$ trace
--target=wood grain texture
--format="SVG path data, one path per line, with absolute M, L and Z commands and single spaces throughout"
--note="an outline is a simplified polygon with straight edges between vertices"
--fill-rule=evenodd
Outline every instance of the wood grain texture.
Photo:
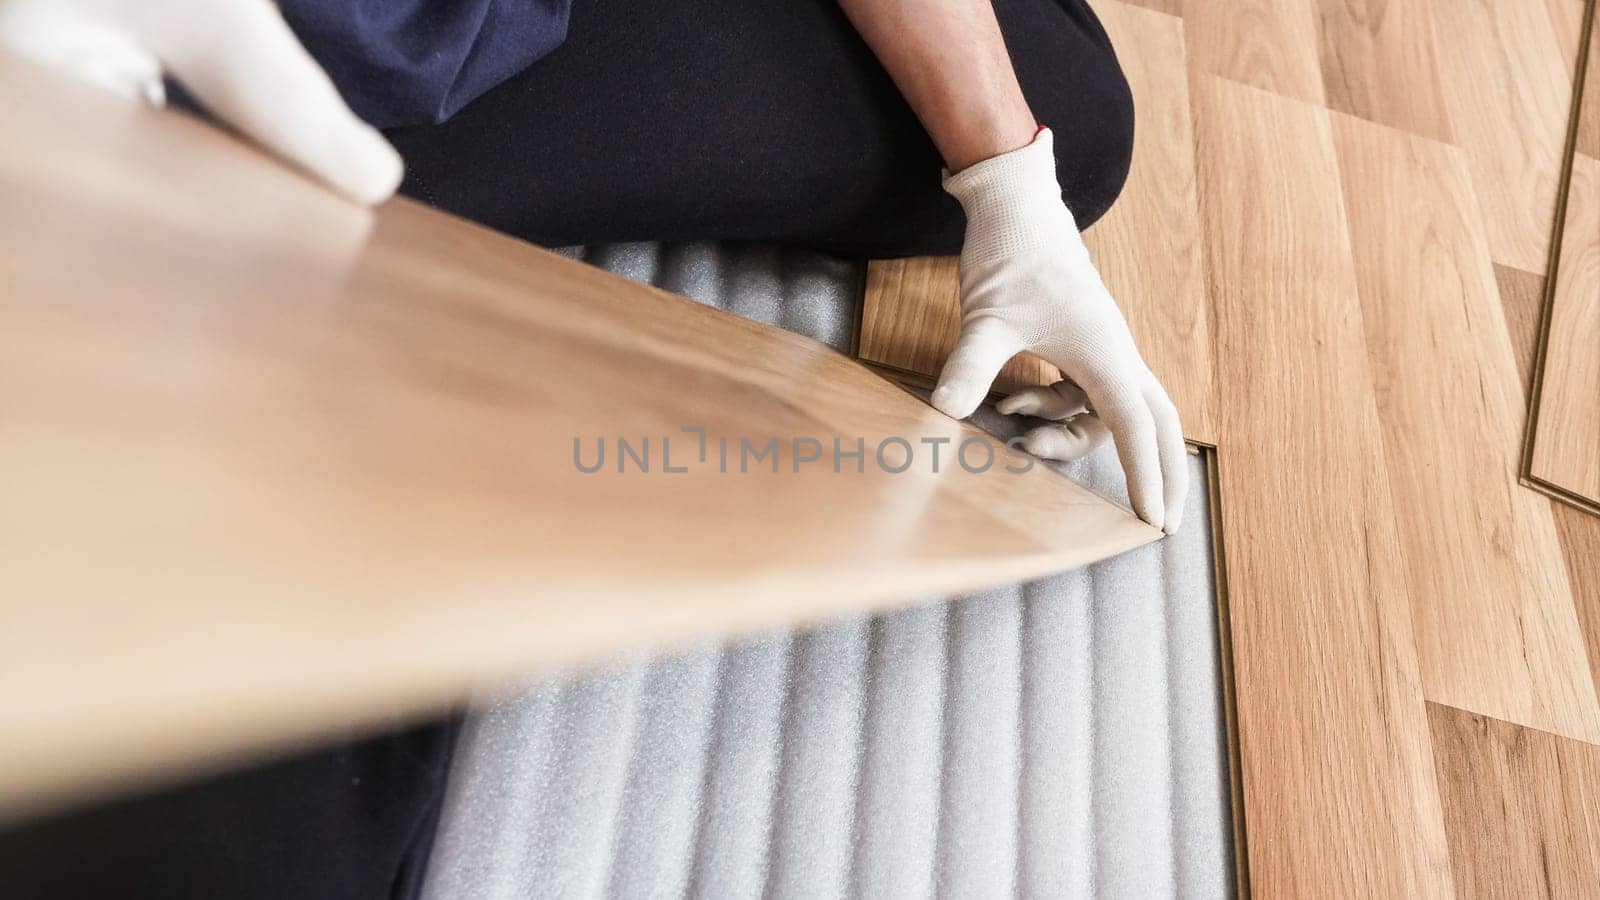
M 1575 147 L 1577 152 L 1593 158 L 1600 158 L 1600 53 L 1596 53 L 1596 45 L 1600 43 L 1600 31 L 1591 30 L 1589 45 L 1589 62 L 1582 87 Z M 1565 47 L 1575 45 L 1581 41 L 1582 15 L 1572 10 L 1573 5 L 1583 9 L 1583 4 L 1574 0 L 1549 0 L 1552 4 L 1563 3 L 1559 10 L 1552 13 L 1552 18 L 1561 17 L 1558 31 Z M 1569 70 L 1575 70 L 1576 58 L 1569 60 Z
M 1573 161 L 1555 288 L 1552 295 L 1540 402 L 1535 423 L 1530 475 L 1600 503 L 1600 161 L 1578 154 Z
M 1144 358 L 1166 387 L 1179 411 L 1188 439 L 1215 442 L 1216 398 L 1211 310 L 1205 291 L 1194 180 L 1193 138 L 1182 22 L 1172 17 L 1111 0 L 1099 0 L 1094 6 L 1115 45 L 1134 96 L 1137 140 L 1128 179 L 1116 205 L 1083 235 L 1105 283 L 1125 313 Z M 909 375 L 909 383 L 931 385 L 959 334 L 959 287 L 954 257 L 876 261 L 869 264 L 858 350 L 860 359 Z M 1024 384 L 1053 383 L 1061 377 L 1055 368 L 1023 354 L 1010 362 L 996 383 L 996 393 L 1005 394 Z
M 1600 883 L 1600 748 L 1430 702 L 1428 706 L 1441 795 L 1451 838 L 1451 859 L 1460 896 L 1478 898 L 1591 897 Z
M 1066 569 L 1152 540 L 1156 531 L 1043 466 L 1018 474 L 918 463 L 895 475 L 869 458 L 834 470 L 831 442 L 946 439 L 1012 460 L 995 440 L 944 416 L 825 345 L 621 279 L 403 200 L 368 215 L 193 118 L 145 108 L 28 68 L 0 67 L 0 99 L 10 130 L 0 157 L 0 587 L 0 811 L 184 764 L 218 762 L 303 737 L 451 703 L 472 687 L 525 670 L 603 658 L 625 648 L 742 632 Z M 719 440 L 777 443 L 769 464 L 719 463 Z M 602 436 L 613 450 L 602 472 L 578 471 L 575 441 L 590 461 Z M 619 436 L 647 454 L 649 474 L 619 459 Z M 820 462 L 803 467 L 797 435 L 817 439 Z M 705 428 L 709 452 L 697 459 L 691 426 Z
M 1519 373 L 1521 396 L 1525 399 L 1529 396 L 1533 361 L 1537 345 L 1539 320 L 1543 301 L 1545 280 L 1543 276 L 1494 263 L 1495 276 L 1503 315 Z
M 1197 71 L 1206 72 L 1308 102 L 1323 104 L 1325 95 L 1319 59 L 1319 38 L 1313 0 L 1208 0 L 1186 7 L 1184 16 L 1192 62 Z
M 1130 4 L 1175 16 L 1181 16 L 1183 12 L 1183 0 L 1127 0 Z M 1104 17 L 1103 2 L 1098 1 L 1091 4 L 1098 16 Z
M 1200 75 L 1193 91 L 1204 245 L 1219 346 L 1240 348 L 1219 364 L 1220 466 L 1252 885 L 1261 896 L 1438 896 L 1450 892 L 1447 850 L 1437 797 L 1403 565 L 1380 433 L 1371 426 L 1377 413 L 1328 113 L 1322 109 L 1219 78 Z
M 1451 14 L 1429 3 L 1382 0 L 1317 0 L 1321 68 L 1328 108 L 1447 142 L 1453 136 L 1434 51 L 1432 18 L 1438 13 Z
M 932 387 L 959 337 L 961 322 L 957 257 L 917 257 L 872 261 L 868 264 L 857 350 L 858 359 L 882 368 L 895 379 L 917 386 Z M 993 385 L 994 393 L 1003 396 L 1026 386 L 1052 384 L 1060 379 L 1060 370 L 1025 352 L 1014 357 L 1002 368 Z
M 1186 44 L 1181 20 L 1109 0 L 1094 5 L 1116 48 L 1135 100 L 1135 146 L 1129 176 L 1117 203 L 1083 236 L 1105 283 L 1125 313 L 1143 355 L 1179 409 L 1187 438 L 1208 443 L 1216 442 L 1215 349 L 1211 305 L 1206 294 L 1194 176 L 1193 126 L 1189 100 Z
M 1595 678 L 1596 690 L 1600 692 L 1600 517 L 1552 499 L 1552 512 L 1566 563 L 1575 608 L 1588 650 L 1590 669 Z
M 1594 562 L 1600 559 L 1600 518 L 1569 505 L 1551 499 L 1551 509 L 1566 567 L 1573 603 L 1588 651 L 1590 672 L 1600 693 L 1600 566 Z M 1545 280 L 1540 276 L 1496 265 L 1496 274 L 1509 332 L 1517 355 L 1523 395 L 1526 396 L 1531 385 L 1532 365 Z
M 1524 0 L 1473 0 L 1435 9 L 1434 32 L 1440 71 L 1456 141 L 1467 155 L 1493 258 L 1496 262 L 1534 272 L 1545 272 L 1574 78 L 1547 3 Z
M 1465 162 L 1453 147 L 1341 114 L 1333 114 L 1334 131 L 1385 459 L 1392 487 L 1425 692 L 1428 699 L 1580 739 L 1600 740 L 1600 712 L 1547 499 L 1515 483 L 1523 416 L 1518 374 Z M 1463 440 L 1459 428 L 1473 422 L 1473 439 Z

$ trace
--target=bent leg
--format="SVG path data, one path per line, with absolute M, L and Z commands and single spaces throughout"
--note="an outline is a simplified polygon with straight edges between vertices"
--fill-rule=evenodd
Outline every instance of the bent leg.
M 548 245 L 629 240 L 777 240 L 853 254 L 887 256 L 956 252 L 964 225 L 959 207 L 940 190 L 938 152 L 871 53 L 832 0 L 719 0 L 626 4 L 598 1 L 574 6 L 566 45 L 477 100 L 443 125 L 395 130 L 389 135 L 407 161 L 406 193 L 520 237 Z M 1083 0 L 999 0 L 995 7 L 1025 94 L 1037 117 L 1057 132 L 1058 166 L 1066 201 L 1084 227 L 1108 209 L 1125 178 L 1132 140 L 1131 100 L 1109 44 Z

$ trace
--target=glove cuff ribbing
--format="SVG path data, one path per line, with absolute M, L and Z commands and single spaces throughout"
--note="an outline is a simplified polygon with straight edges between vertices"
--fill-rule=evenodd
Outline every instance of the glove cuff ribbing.
M 943 172 L 942 187 L 962 205 L 968 221 L 964 258 L 979 264 L 1035 248 L 1050 236 L 1059 234 L 1061 216 L 1066 218 L 1066 226 L 1075 234 L 1076 224 L 1062 200 L 1053 152 L 1053 133 L 1042 127 L 1032 142 L 1023 147 L 974 164 L 956 173 Z

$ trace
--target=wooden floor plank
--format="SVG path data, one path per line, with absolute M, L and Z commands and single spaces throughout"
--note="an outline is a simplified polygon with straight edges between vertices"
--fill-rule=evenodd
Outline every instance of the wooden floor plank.
M 1318 0 L 1321 70 L 1329 108 L 1447 142 L 1453 138 L 1433 44 L 1434 4 L 1385 0 Z
M 1521 395 L 1526 402 L 1531 385 L 1532 364 L 1537 345 L 1539 320 L 1543 301 L 1545 278 L 1541 275 L 1495 263 L 1494 269 L 1502 310 L 1518 370 Z
M 1574 157 L 1554 292 L 1552 296 L 1541 395 L 1534 432 L 1530 474 L 1600 504 L 1600 161 L 1580 154 Z
M 1595 677 L 1596 690 L 1600 692 L 1600 516 L 1551 499 L 1552 510 L 1566 563 L 1575 606 L 1588 651 L 1591 674 Z
M 1551 509 L 1563 555 L 1576 613 L 1588 650 L 1590 671 L 1600 693 L 1600 567 L 1595 561 L 1600 559 L 1600 517 L 1551 499 Z M 1523 396 L 1527 396 L 1543 295 L 1544 277 L 1496 265 L 1496 274 L 1508 327 L 1517 356 Z
M 1180 412 L 1186 437 L 1208 443 L 1216 442 L 1215 350 L 1211 306 L 1206 294 L 1196 196 L 1192 117 L 1189 100 L 1187 53 L 1182 21 L 1110 0 L 1099 0 L 1094 4 L 1117 50 L 1136 101 L 1136 143 L 1129 178 L 1117 203 L 1084 237 L 1106 284 L 1125 313 L 1142 354 L 1167 389 Z
M 960 299 L 956 257 L 916 257 L 870 261 L 867 271 L 857 349 L 858 358 L 879 367 L 900 381 L 922 387 L 933 387 L 960 333 Z M 992 388 L 1001 397 L 1027 385 L 1051 384 L 1061 379 L 1058 369 L 1024 352 L 1012 358 L 1000 372 Z
M 1451 888 L 1405 582 L 1380 434 L 1371 426 L 1376 410 L 1328 114 L 1319 108 L 1219 78 L 1200 76 L 1194 86 L 1199 191 L 1210 295 L 1216 307 L 1218 345 L 1241 350 L 1219 358 L 1222 506 L 1227 555 L 1252 887 L 1263 896 L 1444 896 Z
M 1547 4 L 1525 0 L 1478 0 L 1435 9 L 1434 31 L 1441 75 L 1457 144 L 1466 150 L 1494 261 L 1528 271 L 1545 272 L 1574 76 Z
M 1186 8 L 1184 16 L 1193 66 L 1198 70 L 1317 104 L 1324 103 L 1325 95 L 1319 59 L 1319 39 L 1312 0 L 1206 0 Z
M 1590 31 L 1588 65 L 1584 81 L 1575 144 L 1577 152 L 1593 158 L 1600 158 L 1600 53 L 1595 52 L 1600 40 L 1600 29 Z M 1549 0 L 1552 4 L 1562 2 L 1559 13 L 1553 13 L 1552 17 L 1563 14 L 1562 23 L 1557 29 L 1567 47 L 1581 42 L 1583 16 L 1572 13 L 1574 6 L 1585 8 L 1580 0 Z M 1576 70 L 1575 52 L 1569 63 L 1569 70 Z
M 140 106 L 50 73 L 0 64 L 0 101 L 9 125 L 0 153 L 0 615 L 0 817 L 42 798 L 250 752 L 407 713 L 433 712 L 498 679 L 559 664 L 595 662 L 627 649 L 744 633 L 1072 568 L 1159 537 L 1127 512 L 1041 465 L 1018 475 L 1007 449 L 818 342 L 649 288 L 401 199 L 369 214 L 192 117 Z M 974 467 L 901 462 L 925 438 L 965 444 Z
M 1452 867 L 1461 896 L 1478 898 L 1593 897 L 1600 882 L 1600 748 L 1441 705 L 1428 704 L 1440 792 L 1450 835 Z
M 1600 740 L 1600 711 L 1547 499 L 1516 484 L 1523 413 L 1518 372 L 1465 163 L 1459 149 L 1342 114 L 1333 115 L 1334 130 L 1386 463 L 1389 471 L 1426 696 L 1432 700 L 1584 740 Z M 1463 440 L 1462 423 L 1472 423 L 1472 438 Z
M 1133 5 L 1180 17 L 1183 13 L 1183 0 L 1126 0 Z M 1102 0 L 1096 0 L 1090 4 L 1099 16 L 1103 17 Z

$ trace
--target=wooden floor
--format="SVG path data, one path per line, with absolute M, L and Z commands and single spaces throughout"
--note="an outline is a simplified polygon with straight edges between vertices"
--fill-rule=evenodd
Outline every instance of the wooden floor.
M 1527 475 L 1537 484 L 1586 509 L 1600 513 L 1600 62 L 1592 52 L 1586 72 L 1570 178 L 1555 261 L 1554 289 L 1550 297 L 1539 395 L 1535 401 Z
M 1582 0 L 1092 0 L 1119 50 L 1136 97 L 1139 142 L 1124 198 L 1086 237 L 1150 362 L 1182 410 L 1189 438 L 1218 445 L 1252 887 L 1263 897 L 1523 895 L 1538 885 L 1593 887 L 1600 744 L 1600 522 L 1517 483 L 1527 393 L 1584 6 Z M 925 302 L 952 302 L 947 262 L 910 261 L 866 300 L 887 322 Z M 878 337 L 864 319 L 861 346 L 923 359 L 905 346 L 940 347 L 949 334 Z M 1495 842 L 1514 832 L 1514 853 Z

